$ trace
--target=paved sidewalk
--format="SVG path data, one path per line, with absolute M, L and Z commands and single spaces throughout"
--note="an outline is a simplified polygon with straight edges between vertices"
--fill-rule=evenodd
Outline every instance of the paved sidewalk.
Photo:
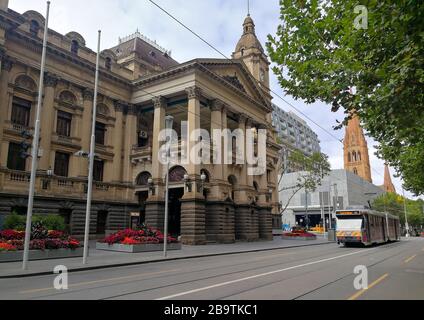
M 33 261 L 29 261 L 29 270 L 23 271 L 21 262 L 0 263 L 0 278 L 17 278 L 52 274 L 55 266 L 62 265 L 66 266 L 69 272 L 76 272 L 80 271 L 134 265 L 172 260 L 186 259 L 213 256 L 236 254 L 248 252 L 275 250 L 287 248 L 330 244 L 335 245 L 334 242 L 330 242 L 326 239 L 320 237 L 316 240 L 309 241 L 289 240 L 284 240 L 279 237 L 275 237 L 273 241 L 249 242 L 238 242 L 234 244 L 223 245 L 225 244 L 201 246 L 183 246 L 181 250 L 175 251 L 169 251 L 167 259 L 163 257 L 163 252 L 149 252 L 132 254 L 95 250 L 95 242 L 90 242 L 90 249 L 88 263 L 86 266 L 82 265 L 82 258 L 75 258 Z

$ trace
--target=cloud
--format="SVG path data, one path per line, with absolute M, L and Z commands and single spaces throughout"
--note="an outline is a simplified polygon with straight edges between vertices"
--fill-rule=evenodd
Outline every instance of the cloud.
M 102 49 L 114 46 L 118 43 L 119 37 L 123 37 L 133 33 L 138 29 L 146 36 L 157 41 L 160 46 L 172 51 L 173 58 L 180 62 L 202 57 L 210 57 L 223 58 L 219 54 L 169 17 L 147 0 L 52 0 L 50 27 L 63 34 L 72 31 L 77 31 L 86 39 L 88 48 L 96 48 L 98 28 L 102 30 Z M 163 7 L 226 55 L 230 57 L 242 33 L 242 24 L 247 13 L 247 2 L 243 0 L 155 0 L 159 5 Z M 322 103 L 317 103 L 309 105 L 285 96 L 277 81 L 276 77 L 271 74 L 271 86 L 273 90 L 338 138 L 342 140 L 345 130 L 333 131 L 336 121 L 344 119 L 343 112 L 332 113 L 330 107 Z M 251 0 L 251 13 L 256 25 L 256 30 L 259 40 L 264 44 L 267 39 L 267 35 L 275 33 L 279 24 L 280 9 L 278 0 L 271 1 Z M 333 138 L 309 120 L 305 119 L 311 127 L 319 136 L 323 152 L 329 155 L 332 166 L 336 169 L 343 167 L 343 146 Z M 46 4 L 45 0 L 10 0 L 9 4 L 10 8 L 22 13 L 28 10 L 35 10 L 44 15 Z M 371 150 L 370 155 L 374 178 L 377 184 L 382 183 L 384 164 L 374 156 Z M 293 111 L 303 118 L 303 116 L 277 97 L 273 101 L 287 111 Z M 395 187 L 400 191 L 401 181 L 394 178 Z M 377 176 L 376 172 L 382 173 Z

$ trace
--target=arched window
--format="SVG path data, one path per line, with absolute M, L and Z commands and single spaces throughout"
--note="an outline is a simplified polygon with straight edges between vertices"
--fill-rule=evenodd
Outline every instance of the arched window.
M 348 154 L 348 162 L 352 162 L 352 157 L 350 151 Z
M 358 171 L 357 168 L 354 168 L 353 171 L 355 175 L 358 175 Z
M 183 167 L 179 166 L 176 166 L 169 170 L 169 181 L 172 182 L 181 182 L 184 180 L 184 176 L 188 173 L 187 172 Z
M 203 174 L 207 177 L 206 178 L 205 182 L 208 183 L 210 182 L 210 176 L 209 172 L 205 169 L 202 169 L 200 172 L 202 176 Z
M 34 20 L 33 19 L 30 23 L 30 33 L 34 36 L 38 36 L 38 34 L 40 27 L 38 22 Z
M 361 161 L 362 160 L 361 156 L 361 152 L 358 152 L 358 156 L 357 154 L 358 158 L 358 160 Z
M 148 180 L 152 177 L 150 173 L 148 172 L 143 172 L 139 174 L 136 179 L 136 185 L 139 186 L 147 186 L 148 184 Z
M 79 43 L 75 40 L 72 40 L 71 45 L 71 53 L 75 54 L 76 56 L 78 53 L 79 47 Z
M 112 62 L 111 58 L 110 57 L 106 57 L 105 62 L 105 67 L 107 70 L 111 70 Z
M 355 151 L 354 150 L 352 154 L 353 162 L 356 162 L 357 160 L 357 156 Z

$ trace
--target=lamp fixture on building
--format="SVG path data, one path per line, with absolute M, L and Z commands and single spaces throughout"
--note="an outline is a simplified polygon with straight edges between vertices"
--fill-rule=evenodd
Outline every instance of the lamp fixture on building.
M 185 174 L 184 177 L 185 186 L 186 186 L 188 192 L 192 192 L 192 182 L 188 174 Z
M 155 186 L 152 178 L 149 178 L 148 180 L 148 184 L 149 190 L 154 197 L 155 194 Z

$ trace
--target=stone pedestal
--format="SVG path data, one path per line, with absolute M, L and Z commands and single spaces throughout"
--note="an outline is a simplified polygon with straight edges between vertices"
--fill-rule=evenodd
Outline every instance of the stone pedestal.
M 145 219 L 146 225 L 159 230 L 163 232 L 164 230 L 165 207 L 165 205 L 164 201 L 159 201 L 153 200 L 155 201 L 148 201 L 146 202 L 146 206 Z
M 270 242 L 273 238 L 272 231 L 272 219 L 271 208 L 265 207 L 259 207 L 258 211 L 259 215 L 259 235 L 260 239 L 266 240 L 270 240 Z
M 234 207 L 233 203 L 229 202 L 221 201 L 213 201 L 211 202 L 207 202 L 206 207 L 206 234 L 207 242 L 222 243 L 235 243 L 234 213 Z
M 253 241 L 255 241 L 259 240 L 260 236 L 259 231 L 259 212 L 258 207 L 252 207 L 251 212 L 251 227 L 249 239 Z
M 181 201 L 181 233 L 182 243 L 188 245 L 205 245 L 207 241 L 206 240 L 206 214 L 205 203 L 204 199 L 194 198 L 183 198 Z
M 252 237 L 251 232 L 251 206 L 249 205 L 237 205 L 235 211 L 235 234 L 236 240 L 242 240 L 247 241 L 251 240 Z

